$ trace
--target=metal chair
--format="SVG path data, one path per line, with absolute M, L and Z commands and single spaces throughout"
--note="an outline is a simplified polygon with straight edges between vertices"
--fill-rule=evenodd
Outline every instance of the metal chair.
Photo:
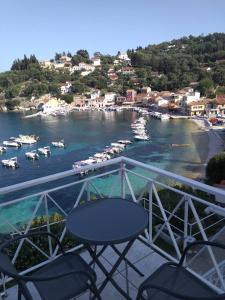
M 22 300 L 22 294 L 26 300 L 34 300 L 26 284 L 28 282 L 32 282 L 43 300 L 63 300 L 70 299 L 83 293 L 84 291 L 89 290 L 93 293 L 95 298 L 101 299 L 95 284 L 96 280 L 96 274 L 86 262 L 78 255 L 74 253 L 65 253 L 63 248 L 60 242 L 56 236 L 47 232 L 34 232 L 36 233 L 25 234 L 15 238 L 13 238 L 4 242 L 0 245 L 0 270 L 3 274 L 13 278 L 18 283 L 18 300 Z M 7 248 L 13 243 L 22 239 L 41 235 L 45 235 L 54 239 L 62 254 L 59 257 L 48 263 L 43 267 L 33 272 L 31 276 L 27 275 L 20 275 L 12 263 L 7 254 Z
M 225 245 L 220 244 L 212 242 L 204 241 L 200 241 L 189 244 L 185 249 L 180 259 L 179 263 L 175 263 L 171 262 L 164 264 L 145 280 L 140 286 L 138 291 L 137 300 L 143 299 L 154 300 L 214 300 L 225 299 L 225 293 L 221 294 L 220 295 L 186 269 L 183 267 L 183 263 L 188 250 L 192 247 L 196 245 L 204 245 L 217 247 L 225 250 Z

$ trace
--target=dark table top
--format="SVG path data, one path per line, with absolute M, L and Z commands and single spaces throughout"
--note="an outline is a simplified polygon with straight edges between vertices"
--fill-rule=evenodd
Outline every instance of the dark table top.
M 85 243 L 98 245 L 117 244 L 128 241 L 136 237 L 144 231 L 148 224 L 148 213 L 144 208 L 132 201 L 119 198 L 103 198 L 105 199 L 100 199 L 83 204 L 73 209 L 66 219 L 66 226 L 69 232 L 80 242 Z

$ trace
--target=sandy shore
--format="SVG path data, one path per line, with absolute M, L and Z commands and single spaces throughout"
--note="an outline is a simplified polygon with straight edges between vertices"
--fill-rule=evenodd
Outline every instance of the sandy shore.
M 208 132 L 209 141 L 208 146 L 208 155 L 204 165 L 200 174 L 199 175 L 200 178 L 205 178 L 205 172 L 206 166 L 209 160 L 216 155 L 225 150 L 225 142 L 219 134 L 218 131 L 222 129 L 221 128 L 210 126 L 208 121 L 203 119 L 190 119 L 193 121 L 203 130 Z

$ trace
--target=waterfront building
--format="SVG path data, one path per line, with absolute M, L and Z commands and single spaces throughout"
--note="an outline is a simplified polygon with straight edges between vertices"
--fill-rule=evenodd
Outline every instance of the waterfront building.
M 115 103 L 116 101 L 116 105 L 122 105 L 125 101 L 126 103 L 126 97 L 122 96 L 117 96 L 116 99 Z
M 126 92 L 126 101 L 129 102 L 135 102 L 135 100 L 137 93 L 134 89 L 128 89 Z
M 206 114 L 208 105 L 209 104 L 209 100 L 207 99 L 203 99 L 199 101 L 194 101 L 188 104 L 187 105 L 187 114 L 191 116 L 204 116 Z
M 200 99 L 200 92 L 197 91 L 189 93 L 183 97 L 183 101 L 187 104 L 188 104 L 194 101 L 199 101 Z
M 225 115 L 225 94 L 221 94 L 223 95 L 217 95 L 215 101 L 215 105 L 217 110 L 217 114 L 224 115 Z
M 115 105 L 115 103 L 116 93 L 112 93 L 112 92 L 110 93 L 106 93 L 104 97 L 105 102 L 105 106 L 110 106 Z
M 151 91 L 151 87 L 142 87 L 141 89 L 141 93 L 146 94 L 148 94 L 149 95 Z
M 94 100 L 100 97 L 101 91 L 97 89 L 95 90 L 93 90 L 90 95 L 90 97 L 93 101 Z
M 54 98 L 49 99 L 46 103 L 42 105 L 42 110 L 44 114 L 50 114 L 60 109 L 61 105 L 65 104 L 65 101 L 63 100 L 58 99 Z

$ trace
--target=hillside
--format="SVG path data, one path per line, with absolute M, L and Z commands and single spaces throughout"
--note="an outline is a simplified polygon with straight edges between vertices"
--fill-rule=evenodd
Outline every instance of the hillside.
M 75 54 L 67 53 L 56 53 L 55 57 L 48 61 L 50 67 L 44 67 L 37 59 L 34 55 L 15 60 L 12 65 L 11 70 L 6 72 L 0 73 L 0 103 L 5 101 L 8 106 L 17 105 L 21 100 L 26 101 L 42 95 L 48 93 L 65 98 L 68 102 L 72 101 L 73 95 L 88 94 L 91 89 L 100 89 L 102 94 L 106 92 L 115 92 L 123 96 L 127 88 L 133 88 L 137 90 L 144 86 L 151 86 L 153 90 L 175 90 L 189 85 L 195 83 L 195 85 L 201 92 L 209 97 L 214 97 L 216 93 L 224 92 L 225 80 L 225 33 L 215 33 L 205 36 L 192 37 L 194 36 L 185 37 L 156 45 L 150 45 L 144 48 L 131 49 L 127 51 L 129 58 L 128 60 L 118 59 L 120 52 L 117 56 L 103 55 L 99 52 L 95 53 L 95 58 L 100 58 L 102 64 L 93 68 L 93 61 L 86 50 L 79 50 Z M 71 89 L 64 96 L 60 88 L 67 82 L 71 82 Z M 61 57 L 67 57 L 69 61 L 63 68 L 58 68 Z M 93 71 L 81 72 L 84 70 L 78 66 L 82 64 Z

